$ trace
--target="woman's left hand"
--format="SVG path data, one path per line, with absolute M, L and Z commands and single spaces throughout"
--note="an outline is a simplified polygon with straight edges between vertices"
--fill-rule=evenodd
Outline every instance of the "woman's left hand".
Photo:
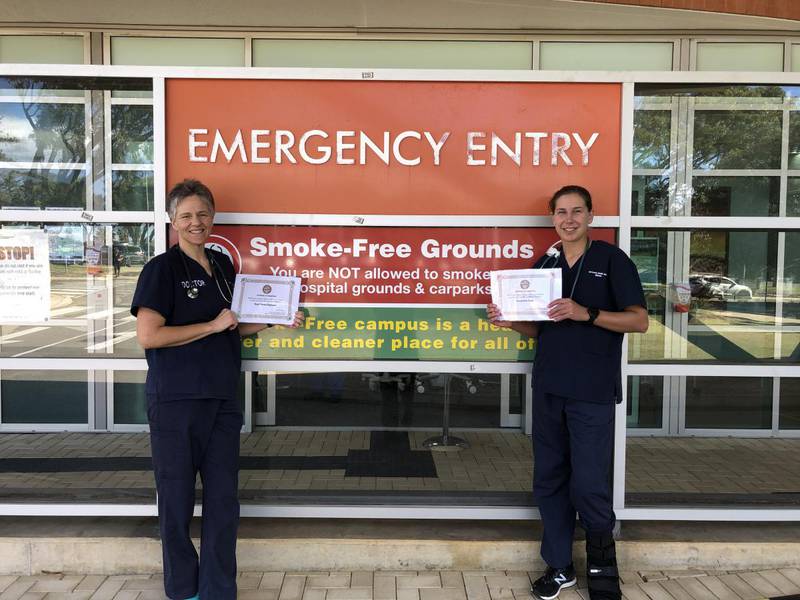
M 292 324 L 288 326 L 289 328 L 296 329 L 302 326 L 305 320 L 305 315 L 303 311 L 299 310 L 295 313 L 294 320 Z
M 578 304 L 569 298 L 561 298 L 555 300 L 548 305 L 548 315 L 552 320 L 556 322 L 568 319 L 575 321 L 589 321 L 589 314 L 586 308 Z

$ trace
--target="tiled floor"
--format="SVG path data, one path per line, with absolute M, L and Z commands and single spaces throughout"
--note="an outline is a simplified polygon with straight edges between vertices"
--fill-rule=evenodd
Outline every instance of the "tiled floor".
M 538 573 L 506 571 L 363 571 L 359 572 L 275 572 L 241 573 L 239 579 L 239 600 L 528 600 L 531 578 L 537 577 Z M 778 570 L 731 572 L 682 571 L 622 573 L 622 590 L 625 600 L 755 600 L 796 594 L 800 593 L 800 568 L 787 568 Z M 40 575 L 23 577 L 0 576 L 0 600 L 164 600 L 161 576 Z M 559 599 L 564 600 L 589 600 L 584 578 L 579 578 L 578 587 L 562 591 Z
M 431 452 L 436 476 L 355 476 L 347 474 L 345 466 L 349 450 L 370 450 L 370 431 L 319 431 L 271 430 L 242 435 L 242 457 L 274 457 L 280 468 L 242 468 L 240 479 L 241 490 L 273 490 L 414 491 L 437 492 L 466 491 L 483 492 L 530 492 L 532 461 L 529 438 L 517 432 L 459 432 L 471 445 L 465 450 Z M 627 439 L 626 492 L 644 494 L 771 494 L 776 498 L 800 495 L 800 439 L 684 438 L 632 438 Z M 149 439 L 146 433 L 93 434 L 81 433 L 0 434 L 0 497 L 23 490 L 105 490 L 124 489 L 145 491 L 153 488 L 153 478 L 144 461 L 149 455 Z M 45 458 L 122 458 L 135 461 L 138 456 L 141 461 L 117 470 L 70 471 L 68 467 L 41 468 Z M 423 442 L 432 432 L 409 432 L 407 453 L 426 453 Z M 28 467 L 8 466 L 17 459 L 33 459 Z M 298 461 L 327 457 L 322 463 Z

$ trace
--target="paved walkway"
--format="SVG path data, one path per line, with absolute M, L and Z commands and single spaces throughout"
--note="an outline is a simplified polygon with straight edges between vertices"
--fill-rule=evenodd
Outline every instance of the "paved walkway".
M 363 572 L 279 572 L 241 573 L 239 581 L 239 600 L 529 600 L 530 578 L 539 574 L 510 571 L 389 571 Z M 774 570 L 737 572 L 682 571 L 622 573 L 623 595 L 628 600 L 753 600 L 800 594 L 800 567 Z M 0 576 L 0 600 L 164 600 L 161 576 L 40 575 L 27 577 Z M 560 600 L 588 600 L 584 579 L 579 579 L 578 589 L 565 590 L 560 596 Z

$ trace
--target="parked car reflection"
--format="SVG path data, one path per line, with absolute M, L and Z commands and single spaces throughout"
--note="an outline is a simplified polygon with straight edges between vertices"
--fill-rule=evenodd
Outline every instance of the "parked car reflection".
M 713 274 L 695 274 L 690 276 L 690 283 L 691 293 L 693 297 L 725 300 L 736 300 L 743 301 L 752 299 L 753 294 L 751 288 L 745 285 L 738 283 L 729 277 Z
M 148 260 L 143 249 L 135 244 L 125 243 L 118 243 L 114 242 L 114 247 L 119 250 L 123 260 L 123 264 L 127 266 L 134 265 L 144 265 Z

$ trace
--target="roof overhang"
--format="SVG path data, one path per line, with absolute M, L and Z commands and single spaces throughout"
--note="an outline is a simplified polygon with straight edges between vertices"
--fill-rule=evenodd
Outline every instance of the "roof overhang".
M 724 32 L 800 33 L 799 21 L 699 11 L 643 7 L 570 0 L 235 0 L 224 2 L 217 0 L 102 0 L 3 0 L 2 24 L 8 27 L 133 29 L 138 30 L 153 27 L 161 29 L 240 30 L 428 31 L 571 32 Z

